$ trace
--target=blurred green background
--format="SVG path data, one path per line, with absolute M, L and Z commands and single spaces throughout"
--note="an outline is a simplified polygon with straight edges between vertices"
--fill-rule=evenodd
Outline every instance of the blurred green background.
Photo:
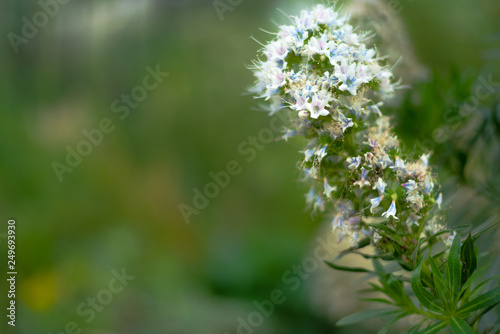
M 297 184 L 298 172 L 295 167 L 301 142 L 271 142 L 250 163 L 237 151 L 240 144 L 270 125 L 266 114 L 254 110 L 260 102 L 243 93 L 254 80 L 247 68 L 260 46 L 248 37 L 264 41 L 271 37 L 259 29 L 271 30 L 288 21 L 275 8 L 294 14 L 315 1 L 269 1 L 122 0 L 74 1 L 59 5 L 59 11 L 14 50 L 9 33 L 21 35 L 24 24 L 42 10 L 38 2 L 10 1 L 1 3 L 0 22 L 3 37 L 0 52 L 0 250 L 1 275 L 7 272 L 6 221 L 13 217 L 17 223 L 17 327 L 6 325 L 7 287 L 5 279 L 0 279 L 0 333 L 156 333 L 237 333 L 238 317 L 246 318 L 255 310 L 254 301 L 268 300 L 273 289 L 286 290 L 286 299 L 253 333 L 351 333 L 353 328 L 337 329 L 331 323 L 360 306 L 354 300 L 356 285 L 329 270 L 314 275 L 335 283 L 319 285 L 319 278 L 304 279 L 298 291 L 289 291 L 281 275 L 302 260 L 310 250 L 315 237 L 330 231 L 321 231 L 322 221 L 304 209 L 304 187 Z M 467 222 L 479 223 L 494 215 L 499 206 L 499 119 L 497 92 L 482 101 L 476 115 L 451 122 L 446 116 L 450 107 L 455 113 L 472 95 L 480 76 L 500 83 L 500 2 L 491 0 L 398 1 L 385 2 L 397 10 L 378 23 L 384 25 L 401 19 L 400 33 L 407 35 L 419 66 L 411 83 L 413 90 L 404 90 L 386 112 L 394 114 L 398 133 L 407 147 L 430 147 L 443 186 L 451 224 Z M 194 191 L 212 181 L 209 173 L 224 170 L 231 159 L 240 162 L 241 172 L 187 224 L 179 210 L 180 203 L 192 205 Z M 65 163 L 68 146 L 74 150 L 85 137 L 81 131 L 95 129 L 107 117 L 115 128 L 59 182 L 52 163 Z M 113 111 L 112 103 L 142 83 L 149 66 L 170 74 L 125 116 Z M 124 269 L 135 278 L 91 319 L 77 313 L 77 308 L 106 289 L 115 271 Z M 214 6 L 219 3 L 226 8 L 221 17 Z M 354 331 L 371 333 L 374 327 L 361 327 Z M 354 1 L 346 6 L 364 6 Z

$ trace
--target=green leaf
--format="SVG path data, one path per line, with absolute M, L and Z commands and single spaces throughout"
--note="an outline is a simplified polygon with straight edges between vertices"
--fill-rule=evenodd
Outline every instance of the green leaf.
M 368 273 L 373 272 L 369 270 L 364 268 L 358 268 L 348 267 L 337 265 L 331 262 L 325 261 L 324 261 L 327 265 L 334 269 L 342 271 L 355 272 L 363 272 Z
M 453 332 L 453 334 L 475 334 L 474 330 L 462 319 L 454 316 L 453 315 L 450 319 L 450 326 Z
M 452 297 L 448 288 L 444 282 L 441 271 L 440 272 L 439 268 L 432 257 L 429 257 L 429 261 L 431 266 L 432 274 L 433 278 L 434 286 L 436 293 L 439 298 L 444 304 L 446 309 L 451 309 L 454 300 Z
M 488 265 L 489 266 L 484 266 L 475 271 L 468 279 L 464 285 L 462 287 L 459 293 L 459 296 L 461 296 L 471 285 L 475 280 L 481 276 L 488 270 L 490 266 Z
M 400 319 L 410 314 L 409 312 L 402 312 L 394 318 L 385 326 L 380 330 L 379 330 L 377 334 L 386 334 L 387 332 L 394 323 Z
M 447 323 L 443 321 L 439 321 L 433 325 L 425 328 L 417 332 L 414 333 L 417 334 L 435 334 L 437 333 L 448 326 L 448 324 Z
M 470 233 L 464 242 L 461 248 L 461 260 L 463 264 L 461 280 L 462 286 L 477 268 L 477 262 L 476 253 L 474 247 L 474 243 Z
M 460 290 L 461 284 L 461 269 L 462 265 L 460 257 L 460 247 L 461 237 L 459 233 L 457 233 L 454 238 L 452 245 L 449 252 L 448 259 L 445 270 L 445 282 L 450 292 L 454 299 L 456 299 Z
M 362 311 L 345 317 L 339 320 L 336 324 L 338 326 L 344 326 L 354 324 L 366 320 L 374 318 L 382 317 L 395 314 L 401 312 L 400 310 L 393 308 L 385 308 L 381 309 L 377 309 Z
M 461 315 L 465 315 L 480 309 L 488 307 L 496 303 L 500 302 L 500 287 L 497 287 L 472 300 L 459 308 L 457 314 Z
M 483 223 L 474 229 L 475 234 L 473 237 L 473 239 L 477 239 L 483 233 L 499 224 L 500 224 L 500 220 L 495 221 L 494 222 L 495 218 L 494 216 L 487 221 Z
M 444 310 L 440 301 L 435 297 L 427 290 L 425 289 L 421 282 L 420 274 L 422 263 L 422 259 L 415 269 L 412 275 L 411 282 L 411 286 L 413 291 L 415 295 L 422 305 L 429 309 L 429 310 L 437 312 L 442 313 Z
M 483 290 L 485 285 L 489 282 L 493 280 L 496 280 L 500 278 L 500 276 L 494 276 L 485 280 L 476 286 L 472 290 L 470 293 L 471 298 L 475 298 L 482 293 Z
M 394 305 L 395 304 L 390 301 L 385 299 L 379 298 L 359 298 L 359 300 L 363 301 L 374 302 L 388 304 Z
M 420 238 L 418 241 L 417 245 L 415 249 L 412 253 L 411 258 L 413 263 L 416 263 L 418 260 L 418 256 L 420 253 L 420 249 L 421 245 L 427 240 L 424 238 Z
M 407 334 L 414 334 L 418 331 L 421 326 L 427 319 L 422 319 L 421 321 L 412 327 L 406 332 L 404 333 Z

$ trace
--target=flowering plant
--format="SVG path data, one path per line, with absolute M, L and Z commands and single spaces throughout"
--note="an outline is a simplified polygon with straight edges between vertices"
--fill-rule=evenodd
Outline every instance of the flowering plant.
M 369 299 L 387 304 L 389 308 L 370 310 L 349 316 L 339 321 L 337 325 L 346 325 L 375 317 L 389 317 L 392 321 L 380 332 L 384 334 L 395 321 L 412 314 L 421 315 L 423 320 L 407 333 L 436 333 L 448 326 L 456 333 L 475 333 L 483 315 L 500 302 L 500 286 L 483 294 L 484 283 L 472 286 L 488 267 L 477 268 L 477 251 L 474 245 L 481 231 L 470 234 L 462 241 L 463 227 L 452 230 L 446 228 L 441 208 L 443 199 L 436 177 L 429 165 L 429 154 L 424 154 L 415 160 L 408 156 L 391 129 L 390 118 L 382 114 L 383 104 L 401 85 L 393 79 L 391 70 L 374 48 L 367 47 L 365 42 L 370 36 L 348 25 L 349 15 L 343 15 L 335 8 L 318 5 L 310 10 L 303 10 L 300 15 L 289 17 L 291 24 L 280 26 L 275 38 L 262 49 L 263 60 L 255 61 L 252 67 L 257 80 L 251 92 L 269 102 L 267 110 L 271 114 L 286 113 L 290 120 L 283 139 L 298 136 L 305 138 L 306 144 L 298 164 L 305 182 L 311 186 L 305 200 L 314 213 L 330 216 L 332 228 L 339 241 L 346 239 L 352 244 L 333 261 L 328 263 L 333 269 L 374 274 L 378 277 L 378 284 L 371 283 L 372 290 L 384 294 L 387 299 Z M 373 260 L 373 269 L 344 267 L 334 262 L 350 252 Z M 396 261 L 397 267 L 382 264 Z M 412 291 L 414 298 L 409 296 L 408 291 Z

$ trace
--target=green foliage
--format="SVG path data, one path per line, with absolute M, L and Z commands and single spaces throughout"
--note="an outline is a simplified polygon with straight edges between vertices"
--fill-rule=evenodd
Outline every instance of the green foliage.
M 498 276 L 481 279 L 491 265 L 485 265 L 478 267 L 478 251 L 474 243 L 478 240 L 478 236 L 471 233 L 463 240 L 460 233 L 456 233 L 453 239 L 452 245 L 448 252 L 433 250 L 434 244 L 422 237 L 417 245 L 415 258 L 418 262 L 411 274 L 411 280 L 405 275 L 398 276 L 395 272 L 387 273 L 379 259 L 373 259 L 374 272 L 366 269 L 344 267 L 329 263 L 332 268 L 342 270 L 371 273 L 377 276 L 379 284 L 369 283 L 371 287 L 368 291 L 384 294 L 388 298 L 364 298 L 365 301 L 374 302 L 392 305 L 394 307 L 365 311 L 348 316 L 340 320 L 336 325 L 343 326 L 352 324 L 372 318 L 387 318 L 388 324 L 378 332 L 387 333 L 390 328 L 396 321 L 412 314 L 421 316 L 425 319 L 405 333 L 427 334 L 440 332 L 448 326 L 454 334 L 479 333 L 479 323 L 483 316 L 500 304 L 500 286 L 487 291 L 483 291 L 486 283 L 496 280 Z M 483 333 L 494 333 L 491 326 Z M 409 291 L 413 292 L 414 298 L 409 297 Z M 395 256 L 392 261 L 397 262 Z M 427 321 L 427 327 L 423 326 Z

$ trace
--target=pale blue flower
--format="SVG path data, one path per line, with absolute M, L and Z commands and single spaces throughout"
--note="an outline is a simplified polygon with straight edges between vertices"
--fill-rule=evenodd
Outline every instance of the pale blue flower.
M 314 204 L 313 211 L 315 211 L 320 210 L 318 211 L 323 212 L 325 209 L 325 205 L 323 200 L 321 196 L 318 195 L 316 199 Z
M 351 157 L 346 159 L 347 163 L 349 163 L 348 168 L 352 170 L 356 169 L 361 163 L 361 157 L 359 156 L 357 157 Z
M 341 123 L 342 130 L 344 133 L 346 129 L 354 126 L 354 124 L 351 119 L 346 117 L 342 112 L 338 111 L 339 116 L 338 118 Z
M 428 195 L 430 195 L 431 192 L 434 187 L 434 184 L 431 178 L 427 175 L 424 181 L 424 193 Z
M 373 188 L 374 189 L 378 190 L 379 194 L 381 195 L 385 192 L 386 184 L 383 180 L 383 179 L 379 177 Z
M 418 187 L 418 186 L 414 180 L 410 180 L 405 183 L 401 184 L 401 186 L 402 186 L 408 190 L 408 192 L 411 192 L 417 189 Z
M 425 168 L 426 167 L 428 166 L 428 160 L 430 156 L 430 154 L 423 154 L 420 158 L 420 159 L 422 162 Z
M 388 218 L 392 216 L 394 219 L 398 220 L 398 218 L 396 216 L 397 211 L 396 206 L 396 202 L 397 201 L 393 200 L 389 208 L 386 212 L 382 213 L 382 215 L 383 217 Z
M 311 157 L 313 157 L 315 150 L 315 148 L 310 148 L 312 149 L 309 149 L 303 152 L 305 154 L 305 158 L 304 159 L 306 162 L 310 160 Z
M 286 129 L 285 132 L 285 134 L 281 137 L 286 141 L 290 138 L 296 135 L 297 133 L 297 131 L 295 130 Z
M 318 158 L 319 162 L 320 161 L 327 155 L 327 149 L 326 151 L 327 145 L 325 144 L 322 148 L 318 150 L 314 153 Z
M 320 116 L 325 116 L 329 114 L 330 112 L 328 111 L 329 105 L 329 100 L 326 96 L 322 96 L 319 94 L 315 94 L 312 98 L 311 102 L 306 103 L 306 108 L 310 113 L 311 118 L 316 119 Z
M 338 189 L 334 186 L 330 186 L 325 176 L 324 181 L 324 194 L 326 197 L 331 199 L 331 193 L 336 191 Z
M 316 195 L 314 190 L 312 187 L 309 192 L 305 195 L 306 199 L 306 205 L 310 206 L 315 200 Z
M 373 198 L 370 200 L 371 204 L 370 212 L 373 213 L 374 213 L 374 209 L 378 207 L 383 199 L 385 197 L 383 196 L 378 196 L 380 197 Z
M 356 185 L 361 187 L 362 189 L 366 184 L 366 186 L 370 186 L 370 182 L 366 180 L 366 177 L 369 171 L 363 167 L 361 169 L 361 179 L 360 181 L 356 181 L 354 184 L 356 187 Z
M 332 226 L 334 230 L 343 226 L 344 226 L 344 219 L 341 213 L 339 211 L 335 217 L 332 222 Z
M 413 213 L 411 213 L 405 222 L 408 227 L 410 227 L 414 225 L 418 225 L 417 226 L 420 224 L 418 222 L 421 217 Z
M 436 198 L 436 202 L 437 204 L 439 209 L 441 209 L 442 200 L 443 200 L 442 194 L 441 192 L 438 196 L 437 200 Z
M 394 166 L 390 166 L 389 168 L 393 169 L 397 172 L 406 172 L 406 166 L 404 161 L 398 157 L 396 157 Z

